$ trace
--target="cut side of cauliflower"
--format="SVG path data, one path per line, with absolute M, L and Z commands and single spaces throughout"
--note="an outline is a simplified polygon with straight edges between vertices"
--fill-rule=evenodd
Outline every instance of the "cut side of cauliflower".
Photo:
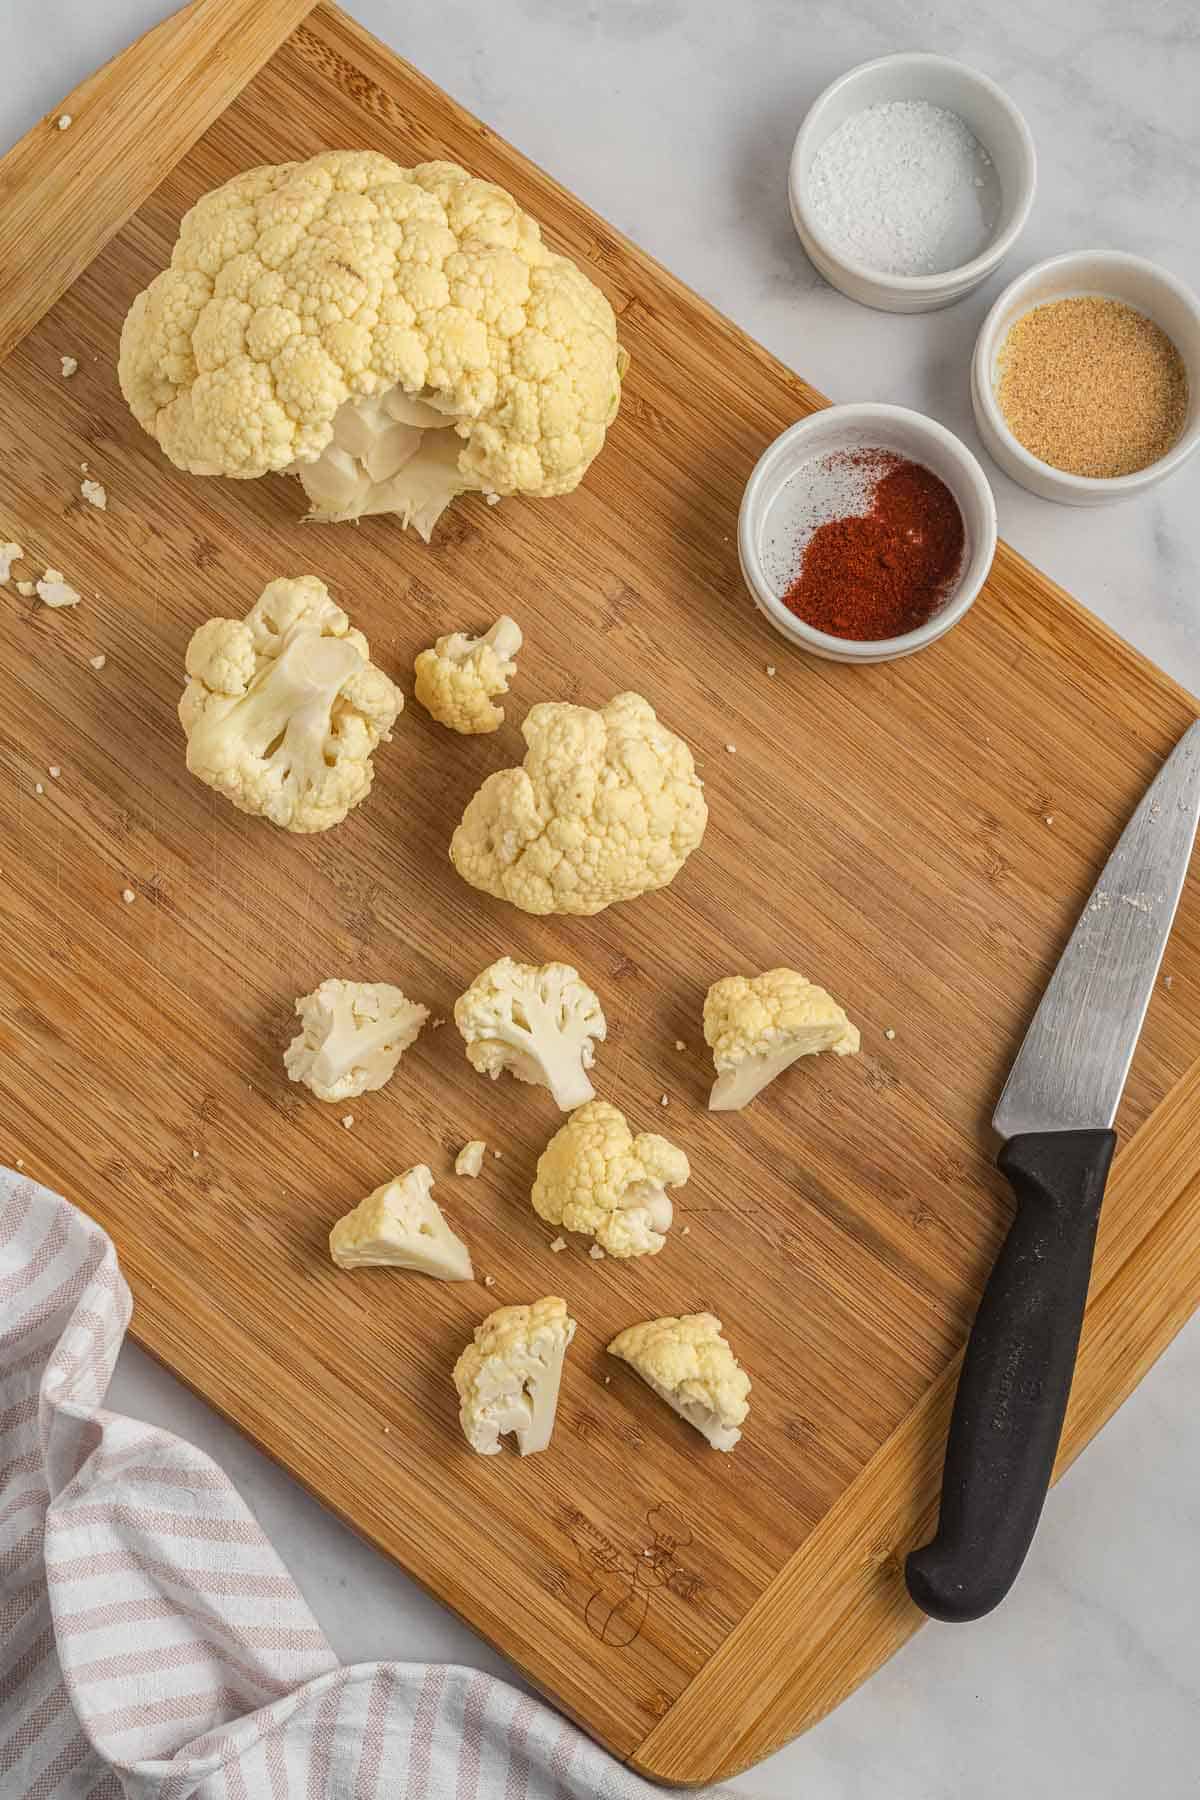
M 295 1007 L 302 1029 L 285 1050 L 284 1062 L 290 1080 L 303 1082 L 320 1100 L 340 1102 L 383 1087 L 394 1073 L 401 1056 L 415 1041 L 429 1016 L 429 1009 L 409 1000 L 397 986 L 329 978 L 311 993 L 296 1000 Z
M 666 1189 L 684 1186 L 691 1172 L 685 1152 L 656 1133 L 633 1134 L 620 1110 L 607 1101 L 595 1100 L 577 1109 L 540 1156 L 531 1197 L 533 1208 L 547 1223 L 589 1236 L 603 1252 L 620 1259 L 660 1252 L 673 1221 L 673 1206 Z
M 0 585 L 7 585 L 10 578 L 13 564 L 24 558 L 24 551 L 21 545 L 14 541 L 0 542 Z
M 480 639 L 459 632 L 438 638 L 434 648 L 422 651 L 415 660 L 415 696 L 436 721 L 461 734 L 473 735 L 493 732 L 504 722 L 504 708 L 491 704 L 494 695 L 507 693 L 509 682 L 516 672 L 515 658 L 524 643 L 520 628 L 511 617 L 503 614 Z
M 533 914 L 593 915 L 610 905 L 668 885 L 701 841 L 709 815 L 688 745 L 659 722 L 651 705 L 636 693 L 622 693 L 597 710 L 565 703 L 542 703 L 532 707 L 521 728 L 529 749 L 522 766 L 492 773 L 469 803 L 451 844 L 451 858 L 460 875 L 473 886 Z
M 455 1173 L 461 1177 L 478 1178 L 482 1171 L 487 1144 L 482 1140 L 470 1140 L 460 1150 L 455 1161 Z
M 433 1177 L 428 1165 L 417 1165 L 374 1191 L 334 1226 L 329 1238 L 332 1260 L 341 1268 L 388 1266 L 423 1273 L 445 1281 L 472 1281 L 474 1277 L 469 1251 L 448 1225 L 432 1195 Z
M 633 1325 L 620 1333 L 608 1346 L 609 1353 L 627 1362 L 648 1386 L 680 1416 L 702 1434 L 714 1449 L 731 1452 L 742 1436 L 740 1428 L 748 1414 L 751 1383 L 722 1332 L 722 1322 L 712 1314 L 702 1313 L 677 1317 L 666 1317 Z
M 706 1040 L 713 1052 L 717 1075 L 709 1100 L 710 1111 L 737 1110 L 747 1105 L 768 1084 L 800 1057 L 830 1050 L 839 1057 L 858 1053 L 861 1035 L 831 995 L 791 969 L 778 968 L 753 977 L 734 976 L 721 979 L 710 988 L 704 1004 L 703 1026 Z
M 605 1039 L 607 1027 L 598 997 L 571 965 L 552 963 L 537 967 L 504 957 L 483 970 L 455 1005 L 454 1020 L 466 1043 L 466 1055 L 474 1068 L 496 1080 L 505 1068 L 523 1082 L 548 1088 L 561 1111 L 570 1112 L 594 1098 L 594 1090 L 586 1072 L 594 1065 L 595 1043 Z
M 460 1400 L 460 1423 L 469 1444 L 480 1455 L 498 1454 L 502 1435 L 514 1433 L 521 1456 L 546 1450 L 554 1428 L 564 1357 L 576 1331 L 576 1321 L 568 1316 L 564 1300 L 551 1296 L 526 1305 L 504 1307 L 492 1313 L 475 1329 L 473 1342 L 459 1356 L 452 1377 Z
M 625 362 L 608 299 L 572 262 L 545 247 L 538 225 L 502 190 L 445 161 L 404 168 L 373 150 L 333 150 L 305 161 L 250 169 L 201 199 L 185 216 L 169 264 L 133 302 L 121 335 L 118 379 L 133 413 L 174 464 L 194 474 L 252 478 L 275 471 L 299 475 L 316 519 L 338 521 L 389 511 L 427 538 L 444 508 L 459 493 L 560 495 L 578 486 L 618 409 Z
M 372 752 L 388 735 L 404 704 L 400 690 L 370 660 L 370 647 L 315 576 L 271 581 L 243 621 L 212 618 L 193 634 L 186 656 L 188 682 L 178 711 L 188 742 L 188 770 L 243 810 L 296 833 L 320 832 L 337 824 L 369 794 L 373 779 Z

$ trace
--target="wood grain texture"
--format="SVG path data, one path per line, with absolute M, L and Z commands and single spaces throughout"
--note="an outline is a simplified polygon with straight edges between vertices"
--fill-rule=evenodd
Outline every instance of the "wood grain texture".
M 86 595 L 70 615 L 0 596 L 0 1153 L 79 1201 L 113 1233 L 135 1292 L 138 1339 L 496 1644 L 596 1736 L 657 1775 L 693 1782 L 753 1760 L 851 1689 L 915 1624 L 886 1570 L 932 1494 L 952 1365 L 1008 1215 L 986 1123 L 1008 1062 L 1091 883 L 1159 758 L 1196 713 L 1193 701 L 1005 547 L 969 619 L 921 657 L 865 671 L 804 660 L 773 635 L 744 595 L 733 542 L 741 485 L 765 443 L 821 397 L 335 10 L 320 5 L 228 104 L 211 61 L 192 73 L 212 122 L 0 368 L 0 411 L 22 455 L 0 459 L 0 532 L 27 546 L 21 576 L 55 563 Z M 166 259 L 184 209 L 246 165 L 358 143 L 408 162 L 448 155 L 509 187 L 610 293 L 633 364 L 618 424 L 580 492 L 559 502 L 455 506 L 429 548 L 378 518 L 356 529 L 303 527 L 294 483 L 191 480 L 169 466 L 128 415 L 114 379 L 117 337 L 129 301 Z M 235 813 L 187 776 L 175 712 L 188 634 L 210 614 L 242 614 L 270 577 L 318 572 L 401 681 L 434 635 L 513 611 L 527 634 L 506 726 L 495 739 L 454 740 L 409 704 L 366 806 L 330 835 L 298 840 Z M 396 981 L 444 1018 L 479 967 L 500 953 L 575 961 L 602 994 L 611 1029 L 597 1068 L 599 1091 L 687 1148 L 694 1170 L 668 1250 L 633 1267 L 551 1253 L 527 1199 L 535 1158 L 559 1120 L 537 1091 L 474 1076 L 452 1026 L 425 1033 L 388 1089 L 354 1103 L 355 1129 L 282 1078 L 292 999 L 329 974 Z M 519 717 L 539 698 L 598 703 L 625 686 L 643 691 L 698 752 L 713 817 L 705 843 L 670 890 L 588 920 L 531 920 L 466 889 L 445 856 L 450 830 L 483 774 L 520 758 Z M 1119 1122 L 1128 1140 L 1107 1207 L 1099 1304 L 1116 1306 L 1068 1442 L 1084 1442 L 1198 1297 L 1200 1274 L 1192 1232 L 1194 1068 L 1200 1055 L 1200 901 L 1189 883 Z M 825 982 L 864 1030 L 862 1057 L 793 1071 L 742 1116 L 709 1117 L 698 1012 L 711 979 L 784 961 Z M 530 1460 L 473 1458 L 458 1437 L 449 1368 L 474 1323 L 495 1305 L 556 1291 L 579 1317 L 553 1450 Z M 614 1331 L 640 1317 L 704 1308 L 719 1312 L 755 1383 L 750 1429 L 733 1457 L 717 1457 L 602 1350 Z M 324 1251 L 329 1223 L 384 1177 L 422 1159 L 491 1289 L 333 1270 Z M 452 1180 L 452 1152 L 476 1134 L 503 1153 L 478 1182 Z M 107 515 L 79 502 L 80 461 L 109 489 Z

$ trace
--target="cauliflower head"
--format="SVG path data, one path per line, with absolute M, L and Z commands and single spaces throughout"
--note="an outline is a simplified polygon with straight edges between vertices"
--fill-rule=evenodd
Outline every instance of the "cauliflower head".
M 531 1199 L 534 1210 L 548 1223 L 590 1236 L 604 1253 L 620 1259 L 660 1252 L 673 1220 L 673 1207 L 666 1190 L 684 1185 L 691 1172 L 685 1152 L 657 1133 L 632 1134 L 622 1112 L 608 1101 L 594 1100 L 578 1109 L 557 1133 L 539 1159 Z
M 720 1451 L 732 1451 L 742 1435 L 740 1428 L 748 1414 L 751 1383 L 722 1332 L 722 1322 L 709 1312 L 637 1323 L 621 1332 L 608 1346 L 609 1353 L 627 1362 L 643 1380 L 664 1401 Z
M 570 1112 L 594 1098 L 594 1090 L 586 1072 L 593 1066 L 596 1042 L 605 1039 L 607 1027 L 598 997 L 571 965 L 552 963 L 537 967 L 504 957 L 483 970 L 455 1005 L 454 1020 L 466 1043 L 466 1055 L 474 1068 L 496 1080 L 506 1067 L 518 1080 L 548 1088 L 561 1111 Z
M 398 986 L 328 978 L 311 993 L 296 999 L 295 1010 L 301 1022 L 301 1032 L 290 1042 L 283 1057 L 289 1079 L 303 1082 L 320 1100 L 337 1103 L 383 1087 L 394 1073 L 401 1056 L 414 1043 L 429 1015 L 428 1009 L 407 999 Z
M 437 722 L 461 734 L 472 735 L 494 732 L 504 722 L 504 708 L 491 704 L 494 695 L 507 693 L 509 680 L 516 674 L 515 658 L 524 641 L 520 628 L 512 618 L 503 614 L 483 636 L 477 639 L 460 632 L 438 638 L 434 648 L 422 651 L 415 660 L 415 696 Z
M 187 739 L 187 769 L 242 810 L 297 833 L 319 832 L 337 824 L 369 794 L 373 778 L 372 752 L 388 735 L 404 704 L 400 690 L 370 660 L 370 647 L 315 576 L 271 581 L 243 621 L 214 618 L 195 631 L 186 654 L 187 683 L 178 711 Z
M 660 723 L 650 703 L 635 693 L 621 693 L 599 710 L 563 703 L 535 704 L 521 726 L 528 748 L 523 765 L 491 774 L 469 803 L 450 846 L 453 864 L 468 883 L 529 913 L 587 915 L 669 884 L 702 838 L 709 815 L 688 745 Z
M 462 1351 L 452 1375 L 460 1401 L 460 1423 L 470 1446 L 481 1455 L 498 1454 L 502 1434 L 514 1433 L 521 1456 L 540 1452 L 548 1446 L 554 1427 L 564 1357 L 577 1328 L 561 1298 L 550 1296 L 528 1305 L 507 1306 L 492 1313 L 475 1329 L 473 1342 Z
M 439 515 L 459 492 L 556 496 L 573 491 L 600 449 L 619 405 L 624 357 L 609 301 L 574 263 L 544 246 L 539 228 L 507 192 L 446 161 L 406 168 L 371 150 L 331 150 L 305 161 L 253 168 L 201 198 L 184 217 L 168 266 L 135 298 L 122 329 L 118 371 L 121 389 L 135 416 L 175 465 L 194 474 L 252 478 L 276 471 L 299 475 L 317 520 L 353 519 L 376 511 L 394 513 L 428 539 Z
M 375 1190 L 332 1228 L 329 1250 L 334 1263 L 343 1268 L 390 1266 L 423 1273 L 445 1281 L 472 1281 L 474 1277 L 468 1247 L 453 1233 L 432 1195 L 433 1179 L 429 1166 L 419 1164 Z
M 767 1084 L 800 1057 L 830 1050 L 841 1057 L 859 1052 L 861 1034 L 832 996 L 793 970 L 779 967 L 754 977 L 734 976 L 717 981 L 707 992 L 703 1016 L 704 1036 L 713 1053 L 718 1077 L 710 1094 L 709 1110 L 738 1110 L 748 1104 Z

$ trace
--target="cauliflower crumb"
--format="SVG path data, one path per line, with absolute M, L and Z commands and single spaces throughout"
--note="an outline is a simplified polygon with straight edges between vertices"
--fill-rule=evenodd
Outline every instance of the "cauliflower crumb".
M 193 1149 L 191 1154 L 193 1159 L 199 1159 L 201 1154 L 200 1149 Z
M 107 496 L 106 491 L 102 484 L 94 479 L 85 477 L 81 483 L 80 491 L 83 499 L 89 504 L 99 510 L 107 510 Z
M 567 1247 L 565 1238 L 561 1236 L 554 1238 L 550 1243 L 549 1248 L 551 1252 L 557 1254 L 563 1252 Z
M 768 677 L 776 677 L 777 670 L 775 665 L 768 664 L 765 671 Z
M 18 580 L 16 585 L 18 593 L 25 598 L 33 598 L 36 594 L 36 586 L 34 582 L 29 580 Z
M 56 119 L 57 127 L 61 132 L 66 130 L 73 124 L 73 115 L 64 112 Z
M 726 752 L 730 754 L 735 754 L 737 748 L 734 743 L 730 742 L 731 743 L 726 743 L 725 748 Z
M 492 1151 L 492 1153 L 494 1160 L 502 1160 L 502 1152 L 498 1149 Z
M 690 1234 L 691 1229 L 690 1225 L 684 1225 L 681 1229 L 680 1235 L 685 1237 Z
M 432 1020 L 430 1027 L 430 1031 L 439 1031 L 446 1023 L 445 1017 L 437 1017 Z
M 137 897 L 135 892 L 132 888 L 126 887 L 122 892 L 122 900 L 126 905 L 130 905 L 134 903 Z
M 352 1129 L 355 1122 L 353 1114 L 349 1113 L 342 1116 L 340 1122 L 344 1130 L 348 1131 Z
M 24 552 L 22 546 L 14 541 L 0 542 L 0 585 L 7 585 L 10 576 L 13 563 L 23 558 Z
M 40 781 L 35 784 L 35 793 L 40 796 L 44 794 L 45 791 L 44 786 Z
M 683 1052 L 687 1049 L 684 1040 L 676 1039 L 674 1045 L 675 1050 L 678 1052 Z
M 591 1259 L 597 1261 L 605 1259 L 606 1253 L 598 1244 L 594 1244 L 589 1247 L 588 1255 Z
M 1174 976 L 1170 974 L 1163 977 L 1163 986 L 1169 991 L 1173 988 L 1174 982 Z
M 670 1105 L 668 1094 L 664 1092 L 660 1097 L 659 1104 L 664 1108 Z
M 463 1146 L 456 1158 L 454 1167 L 456 1175 L 474 1178 L 480 1175 L 486 1150 L 486 1145 L 483 1140 L 471 1140 Z
M 80 603 L 82 596 L 68 584 L 60 571 L 51 568 L 47 568 L 42 579 L 35 584 L 37 594 L 46 606 L 52 608 L 60 608 L 76 606 Z
M 1053 826 L 1055 815 L 1050 814 L 1044 816 L 1044 822 L 1046 826 Z
M 100 672 L 105 668 L 107 659 L 104 654 L 98 654 L 89 659 L 90 667 L 95 671 Z
M 60 355 L 61 373 L 63 379 L 68 379 L 76 373 L 79 366 L 78 359 L 71 355 Z
M 59 779 L 62 771 L 60 765 L 50 765 L 48 768 L 48 773 L 51 778 L 55 780 Z
M 488 1275 L 483 1278 L 483 1285 L 489 1289 L 494 1288 L 496 1284 L 496 1279 L 493 1275 Z
M 896 1032 L 894 1028 L 889 1027 L 884 1030 L 884 1035 L 887 1040 L 891 1041 L 896 1038 Z

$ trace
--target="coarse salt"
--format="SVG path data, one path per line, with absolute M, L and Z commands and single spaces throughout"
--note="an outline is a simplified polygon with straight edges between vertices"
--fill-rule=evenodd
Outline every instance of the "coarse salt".
M 921 99 L 879 103 L 853 114 L 827 138 L 815 156 L 808 176 L 807 199 L 816 228 L 840 256 L 883 274 L 913 276 L 943 273 L 972 261 L 991 241 L 1001 210 L 1001 187 L 991 158 L 959 114 Z

